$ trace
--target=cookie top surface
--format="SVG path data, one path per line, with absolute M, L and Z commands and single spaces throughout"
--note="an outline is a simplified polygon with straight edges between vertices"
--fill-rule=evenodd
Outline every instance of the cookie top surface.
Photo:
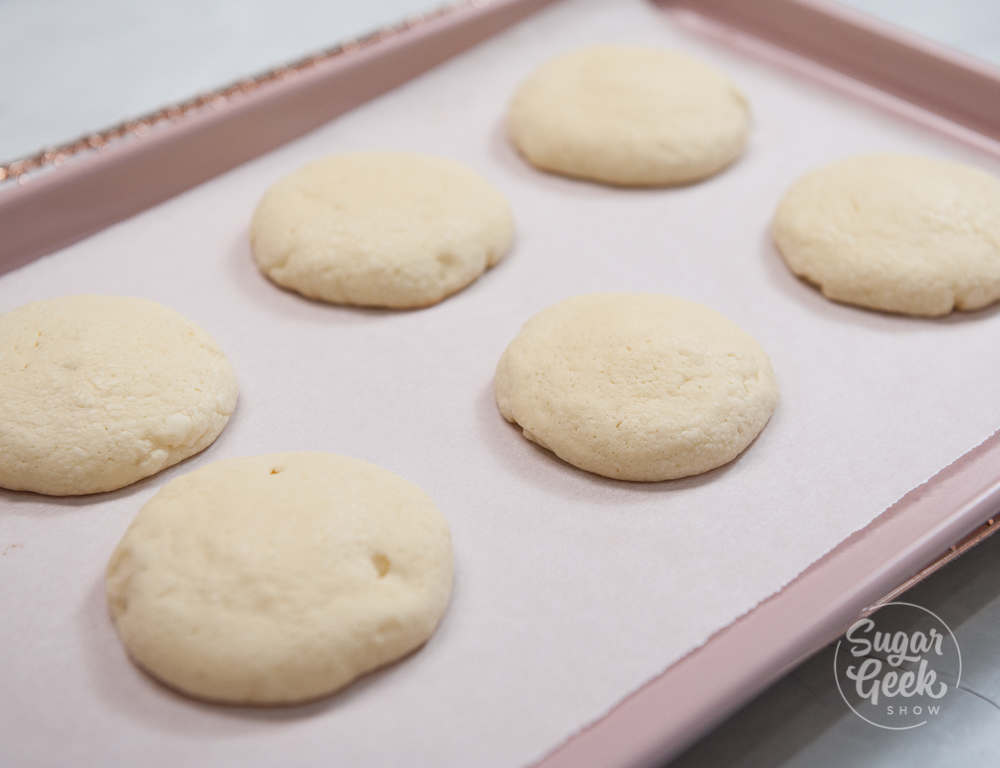
M 218 346 L 201 328 L 174 311 L 149 300 L 125 297 L 82 295 L 38 301 L 0 315 L 0 469 L 0 487 L 57 495 L 87 494 L 120 488 L 175 464 L 210 445 L 226 425 L 237 401 L 237 384 L 232 367 Z
M 967 165 L 919 156 L 880 154 L 849 157 L 808 173 L 792 185 L 779 204 L 772 225 L 773 237 L 783 258 L 793 272 L 820 287 L 825 296 L 835 300 L 891 312 L 931 316 L 981 308 L 1000 299 L 1000 179 Z
M 220 461 L 170 481 L 142 508 L 109 560 L 106 581 L 109 609 L 120 637 L 133 659 L 158 679 L 197 698 L 232 703 L 278 704 L 304 701 L 331 693 L 365 673 L 409 653 L 429 638 L 445 611 L 452 584 L 452 555 L 448 525 L 423 490 L 386 470 L 357 459 L 317 452 L 294 452 Z
M 690 182 L 716 173 L 741 155 L 749 133 L 750 115 L 747 102 L 727 77 L 706 63 L 674 51 L 640 47 L 601 45 L 573 51 L 544 63 L 519 86 L 510 106 L 507 126 L 513 143 L 533 165 L 560 174 L 626 186 L 654 186 Z
M 722 315 L 699 304 L 663 295 L 607 293 L 577 296 L 547 308 L 530 319 L 502 355 L 495 376 L 496 399 L 502 416 L 521 427 L 526 436 L 571 464 L 597 474 L 621 480 L 660 481 L 701 473 L 727 463 L 741 453 L 765 426 L 777 403 L 777 386 L 769 359 L 755 340 Z
M 307 165 L 274 184 L 264 196 L 254 214 L 251 226 L 251 245 L 257 265 L 272 281 L 309 297 L 333 303 L 394 308 L 430 306 L 466 286 L 501 259 L 513 242 L 513 220 L 507 200 L 490 184 L 468 167 L 441 157 L 399 152 L 359 152 L 330 156 Z

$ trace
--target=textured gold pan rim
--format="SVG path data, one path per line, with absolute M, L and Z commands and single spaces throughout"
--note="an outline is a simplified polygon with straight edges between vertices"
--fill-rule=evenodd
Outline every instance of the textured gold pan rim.
M 153 128 L 183 119 L 206 108 L 216 108 L 255 91 L 264 86 L 296 77 L 322 63 L 372 46 L 460 9 L 487 5 L 493 0 L 458 0 L 388 26 L 383 27 L 319 52 L 202 94 L 133 119 L 128 120 L 52 148 L 43 149 L 33 155 L 0 164 L 0 182 L 26 182 L 30 173 L 44 168 L 59 166 L 69 159 L 84 153 L 104 150 L 114 142 L 127 138 L 141 138 Z

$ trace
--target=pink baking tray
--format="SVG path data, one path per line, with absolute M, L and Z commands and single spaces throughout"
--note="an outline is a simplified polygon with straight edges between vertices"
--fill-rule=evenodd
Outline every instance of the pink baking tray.
M 0 274 L 112 224 L 290 140 L 494 34 L 546 4 L 550 0 L 499 0 L 466 4 L 411 21 L 259 77 L 0 168 Z M 792 667 L 839 635 L 855 618 L 902 591 L 993 532 L 993 517 L 1000 509 L 1000 436 L 999 432 L 899 500 L 867 527 L 852 535 L 781 590 L 617 704 L 610 712 L 554 748 L 537 766 L 648 766 L 670 757 Z M 829 4 L 802 0 L 660 0 L 659 5 L 695 34 L 713 37 L 720 43 L 913 119 L 988 153 L 1000 156 L 1000 76 L 985 65 Z

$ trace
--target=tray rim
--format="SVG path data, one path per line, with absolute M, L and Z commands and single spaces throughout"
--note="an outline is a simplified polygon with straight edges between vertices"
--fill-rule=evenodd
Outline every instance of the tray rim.
M 637 767 L 659 765 L 675 756 L 759 692 L 843 633 L 857 618 L 867 615 L 996 532 L 994 518 L 1000 510 L 1000 430 L 911 491 L 863 528 L 852 534 L 786 585 L 615 704 L 608 712 L 586 725 L 535 763 L 532 768 L 567 768 L 580 765 Z M 756 655 L 756 665 L 736 665 L 725 661 Z M 865 565 L 869 569 L 860 580 L 848 581 Z M 901 537 L 909 537 L 909 544 L 901 549 L 895 546 Z M 942 518 L 938 511 L 943 508 L 956 510 Z
M 682 21 L 690 21 L 726 46 L 765 59 L 790 73 L 799 75 L 890 112 L 994 156 L 1000 158 L 1000 105 L 1000 68 L 834 0 L 754 0 L 753 4 L 730 0 L 650 0 Z
M 179 101 L 173 102 L 155 110 L 82 134 L 76 138 L 47 147 L 43 147 L 32 153 L 0 162 L 0 185 L 5 182 L 24 183 L 31 174 L 63 165 L 74 157 L 105 149 L 114 143 L 127 138 L 141 139 L 148 131 L 189 116 L 207 107 L 216 106 L 251 93 L 262 87 L 300 74 L 320 64 L 379 43 L 462 9 L 483 5 L 492 0 L 452 0 L 429 10 L 406 18 L 396 23 L 377 28 L 319 51 L 291 60 Z

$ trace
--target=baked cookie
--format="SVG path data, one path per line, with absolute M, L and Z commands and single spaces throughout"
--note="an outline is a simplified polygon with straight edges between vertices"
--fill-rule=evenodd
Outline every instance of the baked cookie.
M 567 53 L 542 65 L 520 85 L 509 108 L 508 127 L 511 140 L 529 162 L 542 169 L 565 175 L 625 186 L 661 186 L 695 181 L 714 174 L 733 162 L 744 151 L 751 119 L 746 99 L 722 73 L 705 63 L 678 52 L 642 47 L 600 45 Z
M 267 192 L 253 215 L 250 234 L 252 251 L 259 269 L 277 284 L 313 298 L 333 303 L 390 308 L 414 308 L 432 305 L 468 285 L 505 255 L 513 241 L 513 221 L 508 203 L 498 191 L 475 172 L 454 161 L 432 156 L 397 152 L 361 152 L 331 156 L 309 164 L 274 184 Z
M 742 452 L 763 429 L 777 404 L 778 390 L 769 359 L 754 339 L 716 311 L 695 303 L 657 294 L 602 293 L 574 297 L 547 308 L 530 319 L 502 355 L 495 375 L 495 395 L 502 416 L 522 428 L 524 436 L 579 468 L 611 478 L 636 481 L 660 481 L 702 473 L 729 462 Z
M 408 654 L 428 640 L 445 611 L 452 585 L 452 554 L 448 525 L 423 490 L 384 469 L 357 459 L 317 452 L 294 452 L 219 461 L 168 482 L 140 511 L 110 558 L 106 576 L 107 601 L 118 635 L 134 661 L 164 683 L 187 694 L 212 701 L 245 704 L 287 704 L 330 694 L 363 674 Z
M 975 168 L 958 163 L 918 156 L 877 154 L 844 159 L 806 174 L 791 186 L 777 208 L 772 227 L 773 238 L 788 267 L 796 274 L 819 287 L 824 295 L 834 300 L 897 313 L 932 316 L 982 308 L 1000 299 L 1000 180 Z
M 209 446 L 222 431 L 234 409 L 238 390 L 232 367 L 218 346 L 203 330 L 173 310 L 146 299 L 109 296 L 81 295 L 34 302 L 0 316 L 0 487 L 56 495 L 86 494 L 117 489 L 171 466 Z

